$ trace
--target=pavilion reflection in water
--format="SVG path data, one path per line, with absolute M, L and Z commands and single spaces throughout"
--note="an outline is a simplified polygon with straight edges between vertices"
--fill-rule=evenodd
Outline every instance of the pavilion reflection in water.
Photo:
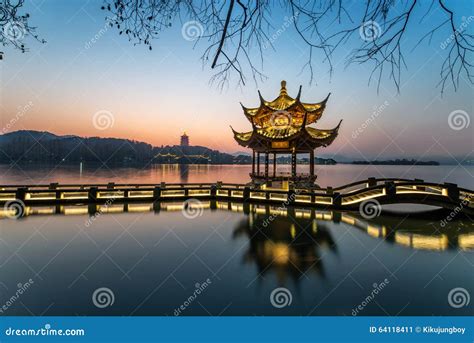
M 311 248 L 311 241 L 316 245 L 329 246 L 331 250 L 336 251 L 330 234 L 323 222 L 343 223 L 360 230 L 372 237 L 382 239 L 386 242 L 424 250 L 436 250 L 440 251 L 450 249 L 474 250 L 474 223 L 468 220 L 454 220 L 441 227 L 440 222 L 445 217 L 445 213 L 441 213 L 439 219 L 430 214 L 430 220 L 420 219 L 416 217 L 403 217 L 382 215 L 370 220 L 360 217 L 358 212 L 323 211 L 308 208 L 280 207 L 258 204 L 251 204 L 217 201 L 200 201 L 189 205 L 197 207 L 201 210 L 221 210 L 244 213 L 246 216 L 235 229 L 234 237 L 246 233 L 248 237 L 256 241 L 250 244 L 256 244 L 248 253 L 249 259 L 270 250 L 266 240 L 277 242 L 275 251 L 268 252 L 269 256 L 277 257 L 277 262 L 290 261 L 303 270 L 313 263 L 317 261 L 318 252 L 315 247 Z M 85 215 L 94 216 L 98 213 L 102 214 L 127 212 L 132 213 L 153 212 L 157 214 L 163 211 L 183 211 L 184 202 L 156 202 L 154 203 L 136 203 L 38 206 L 26 206 L 18 220 L 34 215 Z M 0 219 L 4 220 L 15 216 L 14 210 L 2 208 L 0 212 Z M 262 258 L 262 267 L 266 264 Z
M 280 284 L 284 283 L 287 275 L 296 280 L 308 272 L 312 271 L 324 277 L 324 266 L 322 262 L 322 249 L 329 249 L 332 253 L 337 253 L 336 244 L 329 231 L 324 224 L 314 219 L 300 218 L 295 222 L 290 216 L 268 216 L 251 212 L 246 218 L 242 219 L 233 232 L 234 238 L 247 237 L 249 241 L 249 247 L 243 258 L 244 262 L 256 263 L 260 277 L 269 272 L 275 272 Z

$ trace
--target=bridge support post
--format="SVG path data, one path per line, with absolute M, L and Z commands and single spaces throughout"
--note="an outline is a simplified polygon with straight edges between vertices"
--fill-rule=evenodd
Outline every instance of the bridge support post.
M 367 181 L 367 187 L 371 187 L 376 186 L 377 182 L 376 183 L 376 178 L 374 177 L 369 177 Z
M 243 194 L 243 198 L 244 202 L 248 201 L 248 200 L 250 197 L 250 187 L 246 186 L 245 188 L 244 186 Z
M 154 201 L 153 204 L 153 209 L 154 213 L 158 214 L 161 210 L 161 203 L 158 201 Z
M 96 214 L 97 210 L 97 205 L 94 203 L 89 203 L 88 206 L 88 212 L 89 216 L 94 216 Z
M 215 199 L 211 199 L 213 200 L 210 200 L 210 207 L 211 211 L 213 211 L 217 210 L 217 201 Z
M 155 186 L 154 190 L 153 191 L 153 198 L 154 202 L 155 200 L 159 200 L 161 197 L 161 187 L 159 186 Z
M 28 188 L 24 187 L 21 187 L 16 190 L 15 198 L 18 200 L 23 201 L 24 201 L 26 196 L 26 191 L 27 193 Z
M 294 205 L 296 197 L 296 193 L 294 189 L 290 189 L 288 192 L 288 196 L 287 201 L 286 203 L 290 206 Z
M 340 208 L 342 204 L 342 198 L 340 193 L 338 192 L 334 192 L 332 195 L 333 202 L 333 206 L 337 208 Z
M 332 211 L 332 221 L 335 223 L 340 223 L 342 219 L 342 213 L 338 211 Z
M 212 185 L 210 189 L 210 193 L 211 199 L 215 200 L 216 199 L 217 191 L 218 186 L 216 185 Z
M 446 183 L 445 181 L 444 185 L 446 189 L 447 192 L 447 196 L 454 202 L 458 203 L 459 201 L 459 190 L 457 184 L 450 183 Z
M 396 192 L 396 188 L 395 183 L 390 181 L 391 182 L 385 182 L 385 188 L 386 196 L 390 198 L 395 196 Z
M 95 202 L 97 201 L 98 189 L 97 187 L 90 187 L 88 193 L 88 200 L 91 202 Z

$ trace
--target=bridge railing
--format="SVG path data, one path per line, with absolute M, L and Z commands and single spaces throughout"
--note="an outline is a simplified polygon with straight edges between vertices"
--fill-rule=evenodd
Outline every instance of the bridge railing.
M 399 195 L 416 196 L 435 197 L 441 201 L 458 203 L 462 201 L 466 207 L 472 208 L 473 191 L 465 189 L 461 189 L 450 183 L 441 184 L 425 182 L 421 180 L 392 179 L 381 179 L 369 178 L 369 179 L 334 188 L 330 187 L 316 190 L 302 189 L 288 190 L 266 189 L 251 189 L 248 185 L 229 183 L 192 183 L 188 184 L 174 183 L 146 184 L 117 184 L 113 183 L 84 185 L 80 184 L 68 184 L 30 185 L 24 186 L 14 185 L 0 186 L 0 201 L 19 200 L 42 202 L 55 201 L 103 201 L 119 199 L 142 200 L 167 199 L 181 199 L 194 197 L 199 198 L 214 197 L 228 199 L 248 199 L 273 203 L 302 204 L 312 204 L 326 206 L 353 206 L 366 200 L 381 198 L 385 199 Z

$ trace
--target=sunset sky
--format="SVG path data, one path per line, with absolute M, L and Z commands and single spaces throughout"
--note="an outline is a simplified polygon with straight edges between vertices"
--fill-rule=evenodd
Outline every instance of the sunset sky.
M 278 95 L 281 80 L 286 80 L 289 94 L 296 97 L 299 85 L 303 85 L 302 100 L 306 102 L 319 102 L 332 92 L 323 118 L 316 124 L 317 128 L 332 128 L 343 118 L 340 135 L 330 147 L 318 150 L 316 154 L 348 156 L 355 158 L 432 157 L 452 155 L 462 159 L 471 154 L 474 144 L 473 123 L 466 129 L 455 131 L 448 124 L 448 115 L 457 109 L 467 112 L 472 120 L 473 106 L 473 87 L 463 77 L 456 93 L 450 84 L 442 97 L 438 87 L 440 66 L 446 55 L 440 45 L 450 36 L 445 30 L 433 37 L 431 45 L 423 44 L 411 53 L 417 39 L 446 14 L 436 11 L 426 24 L 419 25 L 417 17 L 402 44 L 405 48 L 407 68 L 402 75 L 400 95 L 390 80 L 384 79 L 377 94 L 376 82 L 368 86 L 368 77 L 373 65 L 351 65 L 346 68 L 343 59 L 354 47 L 348 43 L 334 58 L 335 70 L 331 79 L 328 73 L 328 66 L 321 55 L 315 55 L 316 83 L 309 85 L 309 72 L 301 70 L 307 59 L 308 50 L 292 28 L 288 28 L 274 43 L 276 51 L 265 49 L 263 70 L 268 79 L 257 86 L 249 79 L 245 87 L 237 89 L 235 75 L 227 89 L 221 90 L 208 83 L 213 73 L 208 65 L 203 67 L 200 58 L 207 42 L 188 42 L 181 35 L 182 23 L 178 22 L 153 43 L 152 52 L 144 46 L 134 46 L 114 28 L 107 28 L 100 1 L 78 1 L 47 0 L 26 2 L 25 9 L 31 16 L 30 22 L 47 44 L 27 40 L 29 51 L 23 54 L 8 47 L 4 49 L 4 60 L 0 61 L 1 83 L 1 124 L 4 128 L 13 118 L 20 117 L 7 131 L 27 129 L 86 136 L 117 137 L 145 141 L 157 146 L 179 144 L 179 136 L 186 130 L 192 145 L 201 145 L 228 152 L 245 151 L 234 142 L 229 124 L 241 132 L 252 129 L 242 112 L 239 102 L 249 107 L 259 106 L 257 88 L 268 101 Z M 105 130 L 95 129 L 92 116 L 99 111 L 107 111 L 113 114 L 113 126 Z M 467 17 L 474 15 L 472 1 L 445 1 L 461 15 Z M 376 119 L 355 137 L 354 133 L 380 106 L 384 107 Z M 285 13 L 276 9 L 272 18 L 275 30 L 283 25 Z M 105 29 L 96 42 L 86 46 L 97 33 Z M 19 111 L 29 104 L 28 109 L 19 116 Z M 473 31 L 474 20 L 466 29 Z

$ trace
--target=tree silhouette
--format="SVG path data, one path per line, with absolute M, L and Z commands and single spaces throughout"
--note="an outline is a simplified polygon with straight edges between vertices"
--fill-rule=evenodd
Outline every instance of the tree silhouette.
M 320 50 L 329 66 L 329 73 L 333 72 L 333 56 L 336 50 L 353 36 L 360 34 L 359 45 L 347 58 L 346 63 L 373 63 L 369 82 L 375 77 L 379 86 L 383 75 L 388 76 L 399 90 L 402 70 L 405 66 L 404 52 L 402 41 L 408 30 L 413 30 L 418 23 L 414 20 L 415 12 L 425 11 L 422 21 L 439 9 L 447 18 L 433 24 L 432 29 L 419 39 L 417 46 L 425 40 L 431 40 L 436 32 L 447 29 L 448 35 L 443 48 L 445 59 L 440 72 L 441 93 L 449 80 L 457 90 L 462 74 L 472 84 L 472 54 L 474 50 L 474 37 L 465 30 L 474 17 L 467 18 L 459 26 L 455 22 L 455 15 L 442 0 L 432 0 L 428 9 L 424 10 L 419 1 L 369 0 L 354 1 L 340 0 L 283 0 L 279 1 L 263 0 L 194 1 L 184 0 L 105 0 L 104 9 L 111 13 L 112 23 L 135 44 L 145 44 L 151 49 L 153 40 L 163 30 L 170 27 L 176 19 L 187 20 L 182 30 L 191 29 L 188 33 L 192 37 L 206 42 L 207 46 L 202 57 L 203 62 L 216 71 L 211 81 L 217 81 L 221 87 L 227 83 L 231 74 L 236 72 L 240 84 L 245 84 L 249 73 L 255 81 L 263 79 L 263 50 L 273 47 L 274 37 L 291 26 L 308 49 L 308 60 L 302 68 L 310 73 L 310 84 L 314 79 L 315 50 Z M 280 28 L 274 28 L 271 24 L 272 9 L 276 6 L 282 6 L 288 16 Z M 355 15 L 353 5 L 362 6 L 361 15 Z
M 29 25 L 28 21 L 30 17 L 28 13 L 22 14 L 19 13 L 24 4 L 24 0 L 0 0 L 0 44 L 3 46 L 7 46 L 11 45 L 15 48 L 25 52 L 27 49 L 24 44 L 24 37 L 30 36 L 39 41 L 44 43 L 45 41 L 40 39 L 36 33 L 36 28 Z M 0 59 L 3 59 L 3 52 L 0 50 Z
M 369 84 L 374 78 L 379 86 L 383 76 L 391 79 L 399 91 L 402 71 L 406 66 L 404 58 L 407 48 L 402 42 L 410 30 L 420 37 L 414 48 L 426 41 L 431 44 L 435 34 L 444 33 L 440 54 L 445 55 L 440 72 L 440 87 L 442 93 L 450 83 L 457 90 L 461 78 L 472 84 L 474 37 L 468 30 L 474 16 L 464 17 L 459 23 L 459 16 L 446 5 L 446 0 L 434 0 L 422 2 L 418 0 L 362 0 L 358 1 L 340 0 L 233 0 L 221 1 L 203 0 L 199 1 L 183 0 L 104 0 L 103 10 L 107 12 L 107 22 L 118 29 L 120 35 L 126 35 L 133 44 L 144 44 L 151 50 L 153 41 L 164 30 L 170 27 L 178 20 L 185 23 L 182 27 L 183 38 L 197 42 L 205 42 L 206 47 L 202 56 L 202 62 L 216 72 L 210 80 L 222 88 L 227 85 L 233 74 L 237 75 L 238 85 L 244 85 L 250 76 L 256 83 L 266 78 L 263 72 L 263 51 L 269 48 L 274 49 L 274 42 L 286 29 L 293 29 L 308 51 L 308 58 L 301 71 L 308 72 L 311 84 L 315 77 L 314 66 L 317 56 L 316 51 L 322 52 L 322 61 L 328 63 L 329 74 L 333 73 L 335 52 L 355 36 L 358 46 L 346 57 L 346 64 L 372 64 L 372 71 L 369 77 Z M 18 14 L 25 0 L 0 0 L 0 43 L 4 46 L 11 45 L 25 52 L 24 37 L 31 36 L 39 40 L 34 28 L 28 24 L 29 14 Z M 271 15 L 278 5 L 288 14 L 280 27 L 272 27 Z M 416 26 L 430 18 L 435 11 L 439 11 L 445 19 L 430 19 L 431 29 L 424 33 L 416 31 Z

